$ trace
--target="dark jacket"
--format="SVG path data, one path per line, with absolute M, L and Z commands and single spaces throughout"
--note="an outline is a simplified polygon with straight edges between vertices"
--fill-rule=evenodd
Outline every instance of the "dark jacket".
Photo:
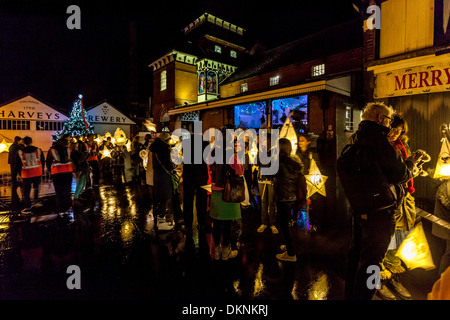
M 19 158 L 18 160 L 18 152 L 21 148 L 21 144 L 20 146 L 17 142 L 15 142 L 9 147 L 8 164 L 13 168 L 21 169 L 21 162 Z
M 155 191 L 159 194 L 164 194 L 168 195 L 173 192 L 170 172 L 174 169 L 174 165 L 171 161 L 171 149 L 169 145 L 158 138 L 149 146 L 149 149 L 152 153 L 152 158 L 154 177 L 154 181 Z
M 274 187 L 275 199 L 282 202 L 287 201 L 297 201 L 297 189 L 299 176 L 302 174 L 302 164 L 298 161 L 294 160 L 294 158 L 286 155 L 280 155 L 279 162 L 279 167 L 278 171 L 275 175 L 274 183 Z
M 404 161 L 401 156 L 390 143 L 387 137 L 389 129 L 372 121 L 363 120 L 360 124 L 358 130 L 351 136 L 349 146 L 357 148 L 344 148 L 340 158 L 338 159 L 337 170 L 338 174 L 346 195 L 354 212 L 361 214 L 369 213 L 389 208 L 395 208 L 401 203 L 402 197 L 402 189 L 401 185 L 405 183 L 413 177 L 413 172 L 414 164 L 408 160 Z M 347 150 L 353 150 L 355 154 L 351 156 L 353 163 L 347 168 L 339 162 L 348 155 Z
M 450 180 L 447 180 L 441 184 L 438 189 L 436 195 L 435 207 L 434 211 L 434 215 L 443 220 L 450 223 Z M 443 239 L 450 240 L 450 230 L 443 227 L 433 222 L 432 231 L 433 235 Z
M 203 160 L 203 152 L 208 144 L 208 142 L 202 140 L 201 150 L 201 163 L 194 163 L 194 159 L 195 147 L 194 139 L 191 139 L 190 158 L 188 160 L 188 153 L 183 151 L 184 155 L 183 166 L 183 182 L 184 186 L 193 184 L 202 186 L 208 184 L 209 176 L 208 167 L 207 163 Z

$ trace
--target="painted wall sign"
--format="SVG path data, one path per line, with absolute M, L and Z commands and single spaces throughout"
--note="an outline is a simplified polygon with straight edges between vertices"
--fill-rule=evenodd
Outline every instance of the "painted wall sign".
M 0 108 L 0 119 L 23 120 L 48 121 L 64 121 L 69 118 L 58 111 L 52 108 L 31 96 L 27 96 L 11 103 L 7 104 Z
M 440 63 L 436 63 L 381 73 L 375 75 L 375 85 L 374 98 L 382 98 L 400 96 L 431 93 L 450 91 L 450 62 L 444 62 Z
M 87 111 L 88 117 L 88 121 L 92 123 L 103 123 L 124 124 L 136 124 L 133 121 L 113 107 L 113 106 L 106 102 L 104 102 L 88 110 Z

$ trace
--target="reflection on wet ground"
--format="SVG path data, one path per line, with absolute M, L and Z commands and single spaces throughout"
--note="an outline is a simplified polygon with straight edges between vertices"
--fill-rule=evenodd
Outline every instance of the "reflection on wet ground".
M 242 211 L 242 232 L 238 257 L 227 261 L 215 261 L 213 257 L 213 239 L 210 231 L 198 232 L 188 235 L 180 230 L 165 232 L 155 231 L 151 203 L 151 192 L 144 186 L 104 185 L 87 194 L 85 204 L 64 218 L 53 212 L 55 198 L 51 194 L 51 187 L 43 199 L 44 206 L 35 210 L 32 219 L 13 223 L 7 210 L 0 212 L 0 299 L 97 299 L 101 300 L 120 299 L 186 299 L 283 300 L 344 300 L 344 284 L 346 265 L 346 256 L 350 239 L 349 226 L 344 216 L 342 225 L 335 225 L 310 233 L 296 226 L 291 227 L 298 259 L 296 263 L 280 262 L 275 258 L 281 244 L 280 235 L 273 235 L 268 228 L 262 235 L 256 232 L 260 222 L 259 214 L 251 207 Z M 78 265 L 81 271 L 81 290 L 69 290 L 66 285 L 68 275 L 66 271 L 69 265 Z M 415 299 L 424 299 L 430 283 L 413 277 L 409 288 Z M 8 197 L 2 189 L 2 200 L 6 201 Z

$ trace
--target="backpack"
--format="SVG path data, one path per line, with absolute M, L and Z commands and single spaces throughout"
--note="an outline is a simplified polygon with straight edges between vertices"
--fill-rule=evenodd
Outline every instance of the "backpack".
M 388 183 L 377 159 L 378 155 L 374 154 L 373 149 L 367 145 L 355 143 L 356 144 L 347 144 L 343 149 L 336 163 L 336 171 L 345 193 L 354 212 L 358 214 L 365 214 L 382 210 L 399 205 L 396 186 Z

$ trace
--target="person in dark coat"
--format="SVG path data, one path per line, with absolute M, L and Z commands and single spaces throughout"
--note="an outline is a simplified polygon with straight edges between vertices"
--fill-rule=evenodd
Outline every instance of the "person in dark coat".
M 197 228 L 200 230 L 204 230 L 206 226 L 207 204 L 207 190 L 203 188 L 208 185 L 209 177 L 208 165 L 201 156 L 201 163 L 194 163 L 194 155 L 196 152 L 201 150 L 201 155 L 208 144 L 208 142 L 204 141 L 201 134 L 196 140 L 194 134 L 191 134 L 190 139 L 190 157 L 188 157 L 188 153 L 184 151 L 183 170 L 183 211 L 185 226 L 188 231 L 192 230 L 193 217 L 194 195 L 196 199 L 195 204 L 197 215 Z M 197 149 L 195 144 L 198 141 L 201 145 Z
M 171 137 L 169 133 L 162 132 L 149 147 L 149 149 L 152 153 L 154 188 L 153 200 L 154 202 L 154 213 L 157 220 L 157 225 L 158 230 L 170 230 L 174 228 L 174 224 L 173 217 L 169 217 L 173 214 L 166 215 L 166 211 L 171 211 L 168 209 L 172 209 L 172 202 L 174 191 L 172 185 L 171 174 L 170 174 L 175 167 L 171 160 L 171 147 L 169 144 Z
M 22 142 L 22 138 L 18 136 L 15 136 L 13 144 L 9 147 L 8 164 L 10 165 L 11 173 L 12 190 L 11 197 L 12 212 L 17 212 L 19 209 L 20 200 L 18 195 L 17 190 L 20 184 L 18 180 L 17 181 L 17 177 L 21 172 L 21 162 L 18 158 L 18 151 L 23 147 Z
M 434 215 L 443 220 L 450 223 L 450 178 L 440 185 L 437 191 L 436 196 L 435 204 Z M 441 258 L 439 268 L 439 274 L 442 274 L 450 265 L 450 230 L 438 224 L 433 223 L 432 228 L 432 234 L 441 239 L 445 243 L 443 256 Z
M 356 165 L 349 171 L 341 171 L 338 165 L 338 175 L 351 206 L 354 220 L 353 227 L 353 241 L 348 264 L 348 272 L 346 284 L 346 294 L 348 299 L 371 300 L 376 287 L 370 288 L 367 284 L 369 266 L 380 266 L 395 229 L 395 222 L 394 213 L 402 199 L 401 191 L 395 187 L 405 183 L 413 177 L 414 166 L 419 162 L 423 153 L 419 151 L 413 153 L 411 157 L 404 160 L 391 144 L 387 138 L 393 118 L 394 110 L 383 103 L 370 103 L 365 107 L 358 130 L 350 137 L 350 144 L 359 149 L 356 157 Z M 344 149 L 340 159 L 344 158 L 346 149 Z
M 292 149 L 292 145 L 289 139 L 281 138 L 279 141 L 279 167 L 278 171 L 275 175 L 274 184 L 274 191 L 277 210 L 277 221 L 283 238 L 286 251 L 276 255 L 277 260 L 295 262 L 296 260 L 295 250 L 290 236 L 289 223 L 292 211 L 303 205 L 306 200 L 306 184 L 303 186 L 305 198 L 303 199 L 298 199 L 298 182 L 302 175 L 302 165 L 299 158 L 295 155 L 291 155 Z

